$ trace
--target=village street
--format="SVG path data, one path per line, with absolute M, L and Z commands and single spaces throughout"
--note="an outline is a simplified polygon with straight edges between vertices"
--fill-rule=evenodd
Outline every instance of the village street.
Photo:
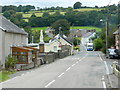
M 110 64 L 106 65 L 108 64 L 105 65 L 104 62 L 100 56 L 99 52 L 91 51 L 87 52 L 85 49 L 85 48 L 82 44 L 81 46 L 81 51 L 76 55 L 65 57 L 67 58 L 60 59 L 50 64 L 45 65 L 41 66 L 40 67 L 27 72 L 19 76 L 13 78 L 3 83 L 2 82 L 2 87 L 5 88 L 105 88 L 105 86 L 103 82 L 103 76 L 107 73 L 111 73 L 110 70 L 108 70 L 110 66 Z M 107 71 L 106 73 L 106 69 L 107 67 Z

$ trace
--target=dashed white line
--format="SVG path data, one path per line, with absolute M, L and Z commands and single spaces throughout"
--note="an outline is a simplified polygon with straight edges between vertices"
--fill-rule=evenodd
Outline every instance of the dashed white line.
M 109 70 L 106 62 L 105 60 L 104 62 L 106 69 L 106 74 L 109 74 Z
M 60 77 L 65 74 L 63 73 L 62 73 L 57 77 Z
M 76 65 L 74 64 L 73 64 L 72 67 Z
M 79 61 L 75 62 L 78 63 L 78 62 Z
M 103 88 L 106 90 L 106 88 L 107 88 L 105 83 L 104 76 L 102 78 Z
M 67 70 L 66 68 L 66 71 L 70 70 L 71 68 L 70 66 Z
M 100 60 L 103 61 L 100 55 L 99 53 Z
M 45 86 L 45 88 L 49 87 L 51 84 L 55 82 L 55 80 L 52 80 L 50 83 Z

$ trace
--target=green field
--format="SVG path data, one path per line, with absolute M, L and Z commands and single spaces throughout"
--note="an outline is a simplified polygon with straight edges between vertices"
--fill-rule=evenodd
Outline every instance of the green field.
M 80 9 L 74 9 L 74 11 L 79 11 L 83 12 L 88 11 L 99 11 L 103 9 L 99 8 L 82 8 Z
M 31 13 L 31 11 L 28 13 L 23 13 L 23 18 L 30 18 L 33 13 L 36 13 L 34 14 L 38 17 L 42 17 L 43 13 L 44 12 L 40 12 L 32 11 Z M 54 14 L 56 12 L 49 12 L 49 14 Z M 65 12 L 60 12 L 61 14 L 65 14 Z
M 97 32 L 101 32 L 101 28 L 90 26 L 73 26 L 75 27 L 70 27 L 70 29 L 82 29 L 89 30 L 96 29 Z
M 101 28 L 90 26 L 73 26 L 75 27 L 70 27 L 70 29 L 82 29 L 89 30 L 96 29 L 97 32 L 101 32 Z M 46 30 L 48 28 L 46 27 L 36 27 L 31 29 L 32 30 L 39 30 L 37 31 L 42 30 Z
M 38 17 L 42 17 L 43 13 L 45 12 L 49 12 L 49 14 L 53 14 L 57 11 L 52 12 L 48 10 L 46 11 L 41 11 L 43 12 L 39 11 L 29 11 L 28 13 L 16 12 L 18 13 L 22 13 L 23 14 L 23 18 L 30 18 L 33 13 L 36 13 L 34 14 Z M 100 9 L 102 8 L 82 8 L 80 9 L 74 9 L 74 11 L 78 11 L 82 12 L 89 11 L 99 11 L 105 8 Z M 64 15 L 66 12 L 64 12 L 60 11 L 60 13 Z
M 36 27 L 31 29 L 32 30 L 38 30 L 36 31 L 42 30 L 46 30 L 48 28 L 46 27 Z

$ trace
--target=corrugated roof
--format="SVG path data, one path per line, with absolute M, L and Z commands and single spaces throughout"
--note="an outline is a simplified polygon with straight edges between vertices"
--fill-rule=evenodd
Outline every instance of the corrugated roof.
M 14 24 L 10 21 L 5 18 L 4 16 L 0 15 L 0 29 L 1 29 L 7 32 L 14 33 L 23 34 L 27 35 L 27 32 L 26 32 L 22 29 L 18 27 L 18 26 Z

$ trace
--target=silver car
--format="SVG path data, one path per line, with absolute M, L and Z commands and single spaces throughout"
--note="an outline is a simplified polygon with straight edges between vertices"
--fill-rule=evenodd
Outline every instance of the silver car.
M 108 49 L 106 53 L 106 58 L 112 59 L 115 58 L 120 58 L 120 56 L 117 49 Z

